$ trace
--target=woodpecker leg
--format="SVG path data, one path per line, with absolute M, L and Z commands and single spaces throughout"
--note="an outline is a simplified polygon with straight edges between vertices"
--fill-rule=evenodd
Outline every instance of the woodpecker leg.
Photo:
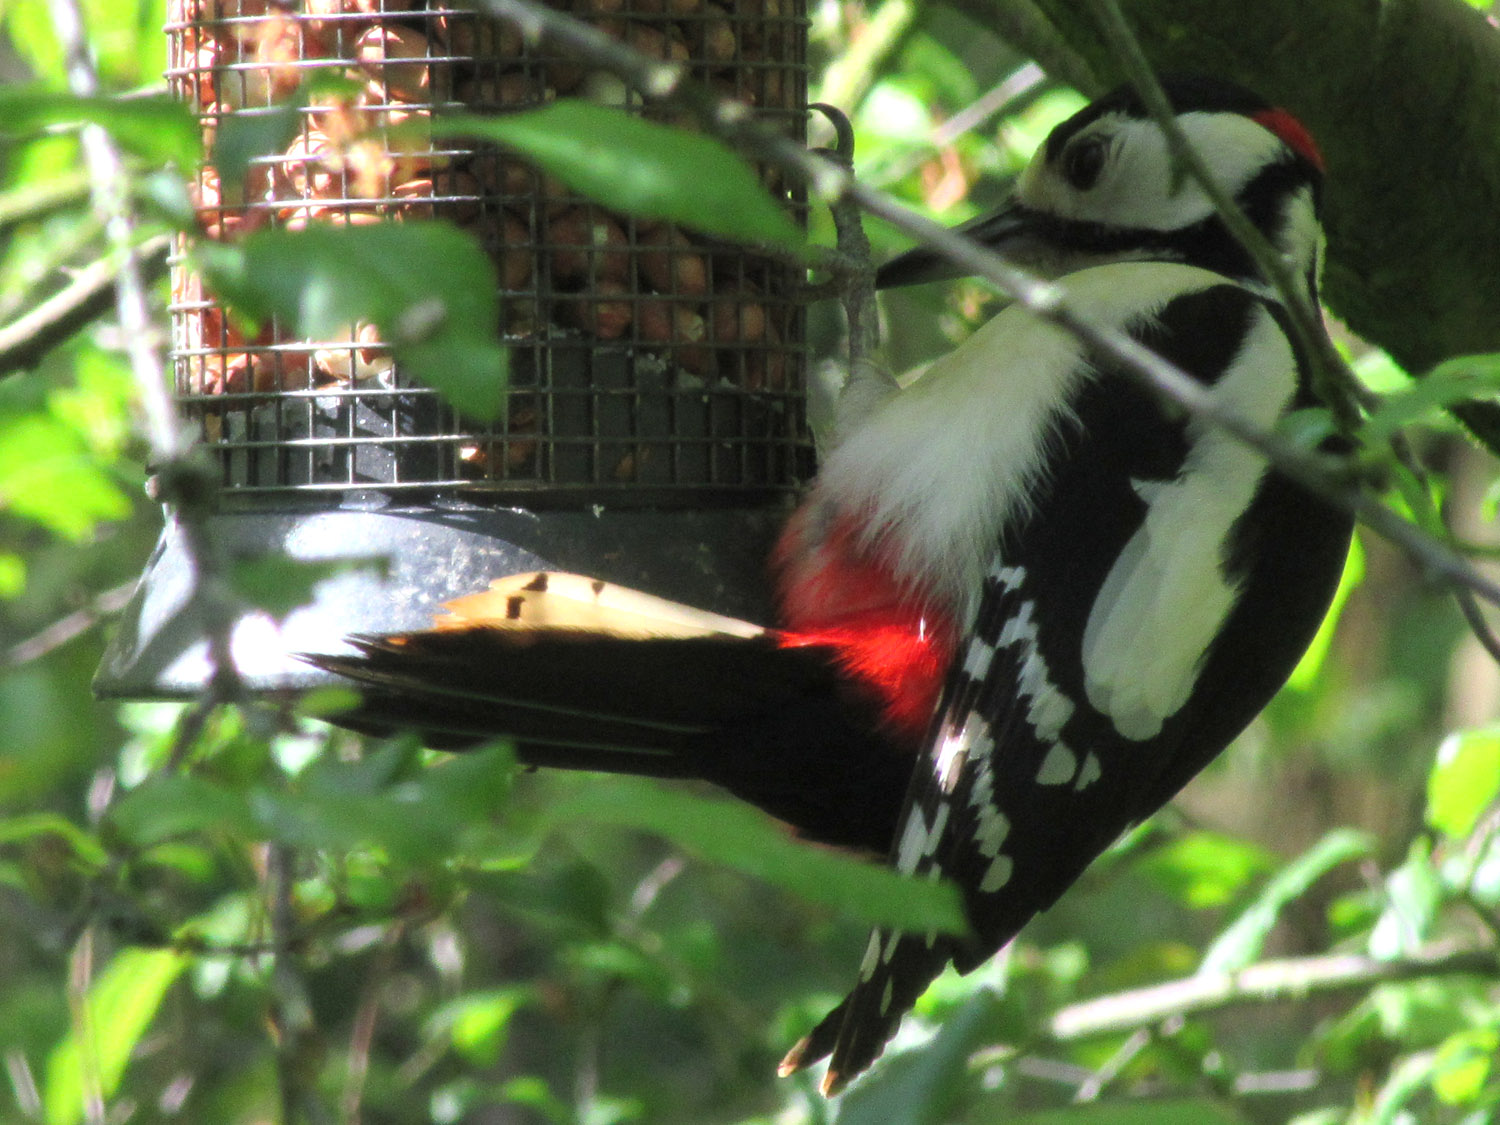
M 847 368 L 843 372 L 824 370 L 815 373 L 815 378 L 839 382 L 833 410 L 832 446 L 841 436 L 858 427 L 874 408 L 900 388 L 893 377 L 878 361 L 879 328 L 870 245 L 863 228 L 861 210 L 853 200 L 843 196 L 829 205 L 837 239 L 837 252 L 849 265 L 836 280 L 838 294 L 845 312 L 848 340 Z M 835 148 L 821 150 L 824 155 L 852 170 L 855 137 L 847 116 L 833 106 L 818 103 L 810 107 L 822 112 L 836 130 Z

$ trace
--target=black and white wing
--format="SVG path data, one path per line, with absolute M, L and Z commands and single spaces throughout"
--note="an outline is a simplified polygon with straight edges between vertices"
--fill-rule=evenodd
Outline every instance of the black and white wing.
M 1125 376 L 1105 369 L 1085 381 L 1059 425 L 1030 515 L 1002 535 L 984 583 L 977 616 L 955 657 L 894 845 L 892 863 L 905 873 L 948 877 L 962 889 L 973 933 L 967 942 L 926 934 L 874 933 L 853 991 L 782 1064 L 790 1072 L 831 1054 L 824 1092 L 835 1093 L 876 1058 L 913 1002 L 949 961 L 968 972 L 999 950 L 1039 911 L 1048 907 L 1123 830 L 1154 812 L 1227 745 L 1282 685 L 1321 620 L 1337 583 L 1349 540 L 1349 519 L 1266 469 L 1261 458 L 1221 431 L 1180 416 L 1172 417 Z M 1302 404 L 1302 379 L 1274 307 L 1241 287 L 1224 283 L 1179 296 L 1134 332 L 1140 340 L 1204 382 L 1220 400 L 1267 428 L 1289 407 Z

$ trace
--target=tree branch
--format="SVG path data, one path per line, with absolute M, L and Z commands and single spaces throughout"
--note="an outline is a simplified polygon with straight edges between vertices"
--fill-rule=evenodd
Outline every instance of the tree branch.
M 0 377 L 35 366 L 49 351 L 102 315 L 115 304 L 114 288 L 120 276 L 120 263 L 113 255 L 91 263 L 76 272 L 70 283 L 11 322 L 0 327 Z M 171 236 L 161 235 L 148 240 L 137 249 L 144 280 L 154 280 L 165 271 Z
M 208 519 L 215 507 L 217 481 L 211 469 L 195 455 L 193 439 L 180 420 L 168 389 L 163 361 L 156 347 L 130 197 L 130 179 L 120 154 L 104 127 L 91 123 L 84 126 L 80 134 L 94 207 L 103 220 L 114 273 L 115 307 L 134 381 L 155 474 L 155 496 L 181 523 L 194 573 L 191 598 L 204 616 L 212 673 L 198 708 L 205 712 L 221 701 L 242 697 L 243 686 L 233 660 L 230 639 L 237 606 L 226 579 L 219 545 L 208 532 Z M 83 97 L 98 96 L 101 86 L 88 48 L 79 0 L 50 0 L 51 21 L 64 58 L 70 92 Z
M 1051 1041 L 1066 1042 L 1103 1035 L 1135 1031 L 1176 1017 L 1187 1018 L 1247 1005 L 1303 1001 L 1310 997 L 1421 978 L 1460 975 L 1500 978 L 1500 955 L 1495 948 L 1479 948 L 1451 943 L 1434 944 L 1397 960 L 1381 960 L 1361 954 L 1337 954 L 1262 962 L 1232 973 L 1201 974 L 1158 985 L 1100 997 L 1060 1008 L 1048 1019 L 1045 1034 Z
M 106 618 L 122 610 L 132 594 L 136 584 L 132 581 L 105 591 L 92 598 L 88 604 L 59 619 L 31 637 L 0 653 L 0 667 L 15 666 L 40 658 L 101 623 Z

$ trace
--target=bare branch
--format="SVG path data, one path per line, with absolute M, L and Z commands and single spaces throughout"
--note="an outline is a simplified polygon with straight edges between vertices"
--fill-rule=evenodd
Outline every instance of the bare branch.
M 9 323 L 0 326 L 0 377 L 34 366 L 46 353 L 96 319 L 114 305 L 114 288 L 119 277 L 119 261 L 106 257 L 77 270 L 69 284 Z M 144 277 L 157 278 L 165 269 L 170 236 L 163 235 L 145 241 L 138 249 Z
M 14 645 L 8 650 L 0 654 L 0 667 L 20 665 L 42 657 L 91 629 L 122 609 L 128 601 L 135 587 L 134 581 L 114 587 L 97 595 L 88 604 L 57 620 L 33 636 Z
M 106 238 L 115 275 L 116 313 L 132 371 L 154 468 L 157 497 L 182 524 L 194 573 L 193 597 L 204 616 L 213 671 L 202 707 L 242 695 L 243 687 L 232 657 L 230 635 L 237 608 L 223 576 L 224 563 L 206 525 L 215 505 L 216 478 L 194 455 L 193 439 L 180 420 L 168 389 L 163 361 L 155 344 L 145 279 L 130 201 L 130 182 L 123 160 L 105 129 L 90 123 L 80 131 L 94 207 L 104 221 Z M 63 52 L 70 90 L 81 97 L 97 96 L 101 87 L 88 47 L 78 0 L 50 0 L 52 23 Z
M 1232 973 L 1208 973 L 1069 1005 L 1054 1012 L 1047 1023 L 1046 1037 L 1055 1042 L 1068 1042 L 1095 1036 L 1132 1032 L 1175 1017 L 1192 1017 L 1246 1005 L 1304 1001 L 1310 997 L 1412 979 L 1458 975 L 1500 978 L 1500 956 L 1495 949 L 1449 943 L 1434 944 L 1399 959 L 1381 960 L 1362 954 L 1339 954 L 1266 961 Z

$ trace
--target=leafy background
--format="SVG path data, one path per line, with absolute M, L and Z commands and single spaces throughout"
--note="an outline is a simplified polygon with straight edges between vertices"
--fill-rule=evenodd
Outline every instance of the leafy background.
M 1500 1119 L 1500 832 L 1500 678 L 1443 591 L 1380 540 L 1360 535 L 1336 617 L 1270 710 L 1168 810 L 1125 840 L 1007 952 L 969 978 L 943 977 L 873 1077 L 830 1106 L 806 1078 L 774 1079 L 775 1060 L 846 988 L 870 918 L 901 908 L 851 864 L 789 846 L 777 830 L 712 794 L 627 780 L 516 773 L 503 745 L 465 757 L 434 756 L 407 742 L 368 743 L 314 721 L 327 696 L 277 711 L 93 701 L 88 687 L 109 626 L 160 531 L 161 510 L 145 497 L 147 453 L 118 327 L 102 307 L 79 328 L 8 351 L 0 379 L 0 1041 L 9 1087 L 0 1122 L 587 1122 L 1011 1122 L 1023 1125 L 1484 1122 Z M 854 111 L 861 178 L 951 222 L 991 205 L 1049 127 L 1083 103 L 1079 93 L 1026 72 L 1026 59 L 957 6 L 885 2 L 813 6 L 820 96 Z M 110 98 L 88 106 L 69 100 L 46 4 L 11 0 L 0 51 L 0 339 L 104 254 L 100 218 L 89 205 L 76 132 L 54 124 L 84 116 L 105 122 L 129 154 L 144 238 L 183 222 L 180 178 L 166 167 L 193 145 L 170 106 L 117 96 L 157 85 L 164 62 L 159 3 L 90 0 L 86 25 Z M 1494 358 L 1462 361 L 1416 384 L 1393 358 L 1339 329 L 1339 341 L 1366 386 L 1387 397 L 1377 437 L 1399 428 L 1431 475 L 1422 485 L 1384 459 L 1394 505 L 1443 535 L 1435 510 L 1481 563 L 1495 552 L 1496 464 L 1438 406 L 1496 392 Z M 893 296 L 892 363 L 906 367 L 962 336 L 993 304 L 980 285 Z M 257 299 L 295 305 L 310 276 L 363 273 L 357 248 L 332 243 Z M 372 284 L 374 307 L 426 282 L 420 273 Z M 483 367 L 490 340 L 439 341 Z M 1003 82 L 1016 94 L 1000 112 L 973 109 Z M 451 263 L 446 230 L 415 235 Z M 246 597 L 286 583 L 238 575 Z M 872 223 L 878 254 L 898 248 L 894 234 Z M 166 291 L 158 282 L 151 305 L 164 332 Z M 494 393 L 461 378 L 451 393 Z

